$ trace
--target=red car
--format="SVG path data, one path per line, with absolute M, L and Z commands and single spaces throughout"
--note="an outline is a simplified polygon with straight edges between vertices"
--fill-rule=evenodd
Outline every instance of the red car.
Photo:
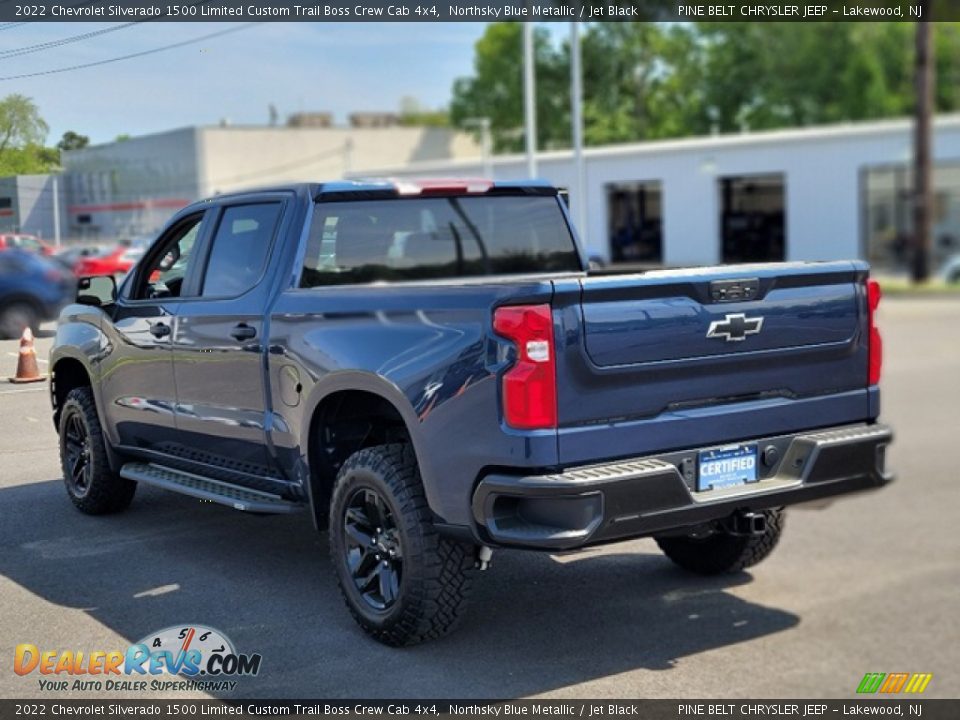
M 54 255 L 54 248 L 33 235 L 18 233 L 8 233 L 6 234 L 0 234 L 0 250 L 3 250 L 15 248 L 48 256 Z
M 110 275 L 124 275 L 129 271 L 144 253 L 144 248 L 137 246 L 121 246 L 109 247 L 100 253 L 81 257 L 73 267 L 74 274 L 79 277 Z

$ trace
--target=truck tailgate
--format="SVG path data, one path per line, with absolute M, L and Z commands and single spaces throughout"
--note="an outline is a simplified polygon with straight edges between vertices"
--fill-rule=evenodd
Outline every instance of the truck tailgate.
M 601 442 L 612 441 L 604 455 L 626 457 L 654 451 L 733 441 L 772 432 L 788 432 L 863 420 L 877 413 L 867 387 L 867 320 L 864 284 L 867 265 L 853 262 L 781 264 L 656 271 L 640 275 L 584 278 L 576 286 L 559 282 L 555 299 L 563 339 L 558 352 L 559 457 L 562 464 L 597 454 L 592 430 L 605 429 Z

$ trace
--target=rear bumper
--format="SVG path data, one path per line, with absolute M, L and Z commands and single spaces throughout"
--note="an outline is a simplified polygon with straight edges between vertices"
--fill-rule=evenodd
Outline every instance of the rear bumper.
M 629 538 L 660 534 L 721 520 L 738 511 L 752 511 L 801 503 L 883 486 L 894 478 L 885 468 L 885 450 L 894 437 L 890 427 L 878 424 L 861 424 L 797 434 L 744 440 L 757 443 L 762 457 L 759 482 L 707 492 L 695 492 L 697 449 L 569 469 L 559 473 L 516 475 L 500 472 L 484 476 L 475 490 L 472 507 L 482 541 L 496 545 L 544 549 L 569 549 Z

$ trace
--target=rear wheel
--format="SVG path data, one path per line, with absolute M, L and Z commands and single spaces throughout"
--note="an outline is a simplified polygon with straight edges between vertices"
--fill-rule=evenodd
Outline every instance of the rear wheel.
M 784 517 L 782 509 L 763 510 L 766 520 L 766 531 L 758 535 L 737 535 L 721 530 L 705 536 L 656 537 L 656 541 L 663 552 L 675 563 L 686 570 L 703 575 L 711 575 L 741 571 L 762 561 L 772 552 L 779 540 L 783 529 Z
M 390 444 L 363 449 L 350 456 L 339 472 L 330 505 L 329 542 L 331 558 L 341 592 L 352 615 L 364 631 L 380 642 L 394 646 L 409 645 L 444 635 L 455 626 L 463 614 L 476 568 L 474 547 L 440 536 L 433 526 L 412 448 L 406 444 Z
M 67 493 L 74 505 L 82 512 L 93 515 L 117 512 L 126 508 L 132 500 L 136 489 L 136 483 L 121 477 L 112 471 L 108 461 L 105 441 L 97 413 L 92 390 L 88 387 L 79 387 L 68 392 L 61 411 L 59 425 L 61 464 Z

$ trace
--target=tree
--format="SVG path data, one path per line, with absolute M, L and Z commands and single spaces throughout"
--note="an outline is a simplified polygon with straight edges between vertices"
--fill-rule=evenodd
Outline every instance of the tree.
M 0 176 L 47 173 L 58 168 L 58 152 L 42 145 L 48 131 L 47 123 L 42 119 L 36 106 L 31 99 L 19 94 L 12 94 L 0 100 Z
M 66 131 L 56 146 L 61 152 L 81 149 L 87 147 L 90 141 L 88 136 L 81 135 L 73 131 Z
M 914 104 L 911 69 L 913 61 L 913 23 L 755 23 L 723 22 L 671 23 L 588 23 L 583 38 L 584 106 L 585 138 L 588 145 L 639 140 L 865 120 L 908 115 Z M 494 22 L 475 45 L 474 75 L 455 81 L 450 115 L 457 126 L 470 117 L 490 116 L 497 151 L 518 150 L 522 147 L 522 49 L 519 25 Z M 551 45 L 549 33 L 539 28 L 536 39 L 538 134 L 539 148 L 568 147 L 570 141 L 568 47 Z M 937 74 L 936 109 L 941 112 L 960 110 L 960 23 L 938 23 L 934 53 Z
M 22 149 L 30 145 L 42 145 L 48 131 L 48 127 L 45 121 L 41 118 L 37 107 L 30 98 L 19 94 L 11 94 L 0 100 L 0 160 L 2 160 L 4 153 L 11 149 Z
M 524 145 L 523 131 L 522 28 L 520 22 L 491 23 L 475 45 L 474 76 L 455 80 L 450 116 L 455 126 L 471 129 L 467 121 L 482 117 L 490 117 L 495 151 L 519 151 Z M 569 77 L 565 55 L 551 44 L 548 30 L 537 28 L 534 41 L 536 73 L 536 102 L 538 117 L 538 147 L 542 149 L 554 146 L 559 137 L 569 138 Z

